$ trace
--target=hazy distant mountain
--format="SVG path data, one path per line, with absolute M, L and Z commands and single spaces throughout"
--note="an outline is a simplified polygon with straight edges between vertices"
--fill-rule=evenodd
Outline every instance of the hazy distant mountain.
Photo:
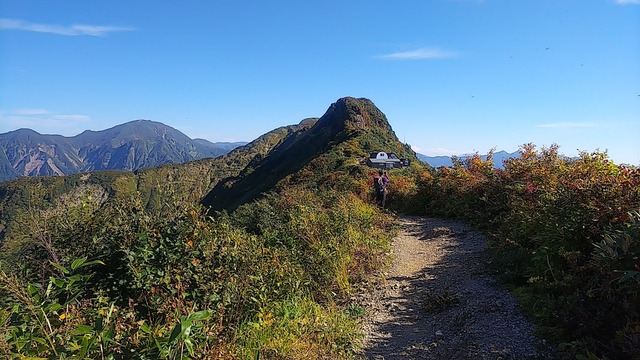
M 453 165 L 451 156 L 428 156 L 418 153 L 416 153 L 417 156 L 419 160 L 426 163 L 435 168 L 438 168 L 443 166 L 448 167 L 452 166 Z
M 86 131 L 74 137 L 66 137 L 59 135 L 43 135 L 29 129 L 21 129 L 0 135 L 0 182 L 23 176 L 65 175 L 102 169 L 133 170 L 169 163 L 180 163 L 203 158 L 220 156 L 245 143 L 214 143 L 201 139 L 191 139 L 176 129 L 158 122 L 146 120 L 137 120 L 100 131 Z
M 248 144 L 248 142 L 216 142 L 214 143 L 209 141 L 205 139 L 204 139 L 197 138 L 192 140 L 197 143 L 206 147 L 208 147 L 225 150 L 227 152 L 228 152 L 238 147 L 243 146 Z
M 442 166 L 449 167 L 453 166 L 452 157 L 448 156 L 428 156 L 421 154 L 417 154 L 418 159 L 432 166 L 432 167 L 437 168 Z M 493 154 L 493 162 L 495 168 L 503 168 L 503 161 L 510 158 L 516 158 L 520 156 L 518 151 L 511 153 L 504 151 L 500 151 Z M 472 155 L 462 155 L 458 157 L 462 159 Z M 486 161 L 487 155 L 481 155 L 482 159 Z

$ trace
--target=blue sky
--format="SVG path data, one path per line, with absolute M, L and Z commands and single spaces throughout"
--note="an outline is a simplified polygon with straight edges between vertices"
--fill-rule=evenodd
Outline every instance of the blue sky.
M 640 0 L 453 0 L 183 1 L 132 0 L 70 1 L 0 0 L 0 134 L 26 126 L 42 133 L 75 135 L 86 129 L 101 130 L 135 119 L 158 120 L 190 135 L 214 141 L 250 141 L 271 129 L 323 114 L 332 102 L 343 96 L 369 97 L 387 116 L 398 137 L 425 155 L 447 155 L 492 149 L 514 151 L 523 144 L 532 142 L 540 147 L 557 143 L 564 154 L 575 155 L 578 150 L 607 150 L 614 161 L 640 165 Z

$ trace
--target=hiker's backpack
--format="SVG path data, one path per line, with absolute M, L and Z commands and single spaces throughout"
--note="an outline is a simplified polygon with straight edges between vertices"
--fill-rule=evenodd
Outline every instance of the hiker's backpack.
M 385 189 L 383 188 L 385 187 L 384 184 L 383 179 L 382 177 L 378 177 L 374 179 L 374 183 L 376 194 L 383 194 Z

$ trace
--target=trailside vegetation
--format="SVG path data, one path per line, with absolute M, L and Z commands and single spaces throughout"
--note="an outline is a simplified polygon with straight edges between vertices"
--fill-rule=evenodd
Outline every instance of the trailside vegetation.
M 357 318 L 363 313 L 349 300 L 355 286 L 381 265 L 393 231 L 390 218 L 355 195 L 330 189 L 311 190 L 298 186 L 241 207 L 233 213 L 211 217 L 194 202 L 175 202 L 159 214 L 146 211 L 142 199 L 134 195 L 108 202 L 85 191 L 75 199 L 67 199 L 66 209 L 35 211 L 29 218 L 37 222 L 29 242 L 5 260 L 1 271 L 0 350 L 4 355 L 20 358 L 131 358 L 148 359 L 285 357 L 290 358 L 349 357 L 358 346 Z
M 421 212 L 436 216 L 464 219 L 491 235 L 491 243 L 496 271 L 513 287 L 515 293 L 535 321 L 541 325 L 543 336 L 559 345 L 560 356 L 571 358 L 576 356 L 594 358 L 640 358 L 640 213 L 640 172 L 638 168 L 615 164 L 608 159 L 605 152 L 581 153 L 578 158 L 570 159 L 560 155 L 556 145 L 538 150 L 532 143 L 521 147 L 520 157 L 506 160 L 503 170 L 494 169 L 491 156 L 485 162 L 477 155 L 464 160 L 456 159 L 452 168 L 441 167 L 428 176 L 416 178 Z

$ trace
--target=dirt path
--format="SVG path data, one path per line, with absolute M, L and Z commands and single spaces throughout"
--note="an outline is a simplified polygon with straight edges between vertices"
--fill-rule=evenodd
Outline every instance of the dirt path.
M 395 261 L 374 292 L 360 295 L 361 302 L 368 310 L 364 327 L 365 337 L 362 357 L 369 359 L 511 359 L 535 358 L 544 344 L 532 336 L 534 328 L 521 314 L 514 299 L 487 271 L 488 256 L 485 238 L 461 224 L 451 221 L 413 217 L 402 217 L 402 233 L 394 240 L 392 255 Z

